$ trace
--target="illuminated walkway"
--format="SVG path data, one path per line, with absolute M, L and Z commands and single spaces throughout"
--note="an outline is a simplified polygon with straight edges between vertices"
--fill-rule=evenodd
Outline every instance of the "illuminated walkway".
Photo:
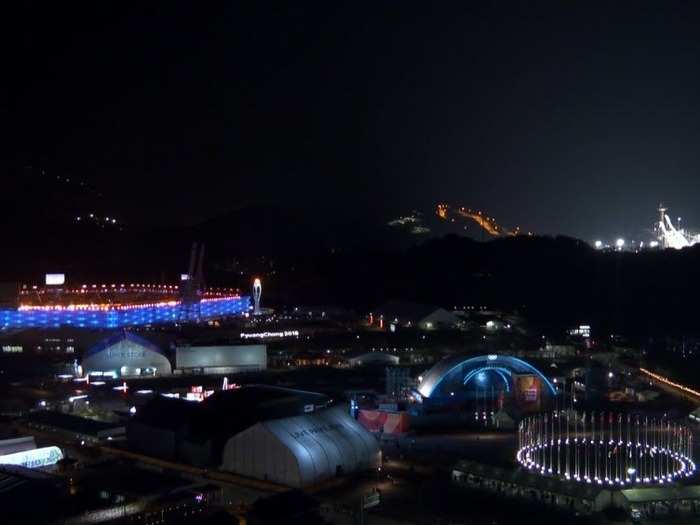
M 690 396 L 694 396 L 693 399 L 695 401 L 700 401 L 700 392 L 684 385 L 675 382 L 666 377 L 660 375 L 643 368 L 639 368 L 640 372 L 649 378 L 654 380 L 661 384 L 672 388 L 678 390 L 682 393 Z

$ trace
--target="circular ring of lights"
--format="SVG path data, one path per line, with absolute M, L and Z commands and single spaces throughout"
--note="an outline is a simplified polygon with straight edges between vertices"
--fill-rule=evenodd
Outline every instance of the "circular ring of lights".
M 692 433 L 688 427 L 664 417 L 660 418 L 609 412 L 589 413 L 572 410 L 560 410 L 528 416 L 521 421 L 518 428 L 518 448 L 516 459 L 523 467 L 546 476 L 584 483 L 618 486 L 656 483 L 661 484 L 670 482 L 677 478 L 689 476 L 695 471 L 695 464 L 692 458 Z

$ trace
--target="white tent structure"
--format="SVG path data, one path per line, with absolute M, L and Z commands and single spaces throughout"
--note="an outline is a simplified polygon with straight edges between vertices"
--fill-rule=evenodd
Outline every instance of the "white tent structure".
M 300 488 L 324 481 L 339 474 L 376 468 L 381 464 L 381 453 L 376 439 L 345 412 L 337 407 L 312 414 L 271 420 L 258 423 L 228 440 L 223 450 L 222 469 L 254 478 L 267 480 L 293 487 Z

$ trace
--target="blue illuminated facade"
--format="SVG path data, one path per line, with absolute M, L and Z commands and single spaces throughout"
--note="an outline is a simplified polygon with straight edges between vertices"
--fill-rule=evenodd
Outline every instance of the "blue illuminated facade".
M 473 357 L 463 356 L 456 356 L 442 360 L 432 367 L 424 376 L 418 387 L 418 391 L 423 398 L 437 398 L 448 399 L 460 396 L 464 391 L 454 387 L 461 385 L 484 388 L 484 384 L 488 381 L 490 373 L 498 378 L 504 384 L 506 392 L 510 392 L 513 381 L 513 374 L 529 374 L 538 377 L 549 394 L 553 396 L 557 395 L 556 387 L 537 369 L 527 362 L 512 356 L 492 354 Z
M 0 309 L 0 328 L 5 329 L 32 328 L 57 328 L 64 327 L 87 328 L 119 328 L 123 327 L 206 321 L 212 319 L 242 315 L 250 310 L 250 296 L 242 296 L 222 299 L 208 300 L 193 304 L 186 304 L 138 306 L 127 309 L 95 310 L 36 310 Z

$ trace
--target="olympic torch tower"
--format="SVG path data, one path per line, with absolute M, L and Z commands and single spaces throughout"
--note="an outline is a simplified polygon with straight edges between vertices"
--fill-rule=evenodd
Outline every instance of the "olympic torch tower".
M 262 288 L 261 281 L 259 278 L 255 278 L 253 285 L 253 296 L 254 306 L 253 315 L 260 315 L 261 313 L 260 307 L 260 303 Z

